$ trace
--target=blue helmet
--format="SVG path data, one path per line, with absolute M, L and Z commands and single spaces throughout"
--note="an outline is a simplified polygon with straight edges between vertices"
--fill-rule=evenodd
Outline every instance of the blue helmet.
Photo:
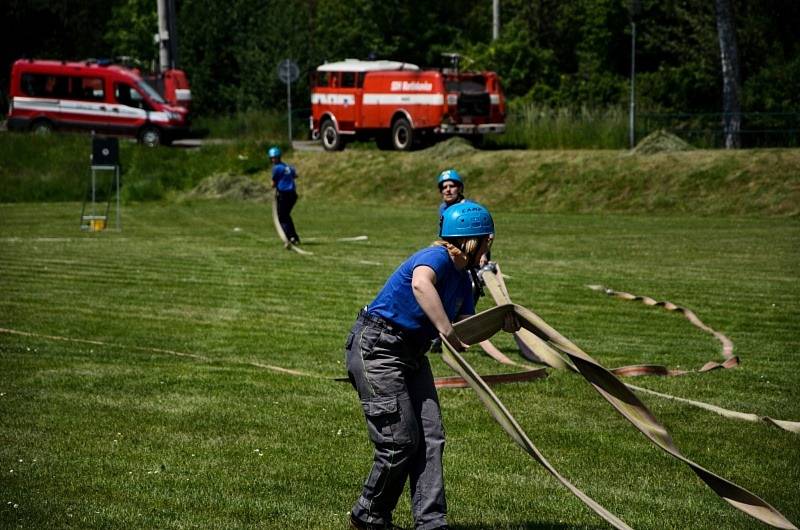
M 280 158 L 282 153 L 281 152 L 280 148 L 276 146 L 274 146 L 269 148 L 268 153 L 268 157 L 271 158 Z
M 437 181 L 437 185 L 441 191 L 444 182 L 449 180 L 455 182 L 463 187 L 464 183 L 462 179 L 458 173 L 455 169 L 447 169 L 439 174 Z
M 443 238 L 460 237 L 473 237 L 486 236 L 494 233 L 494 225 L 492 217 L 489 211 L 480 204 L 467 200 L 460 203 L 456 203 L 445 210 L 440 220 L 440 231 L 439 236 Z

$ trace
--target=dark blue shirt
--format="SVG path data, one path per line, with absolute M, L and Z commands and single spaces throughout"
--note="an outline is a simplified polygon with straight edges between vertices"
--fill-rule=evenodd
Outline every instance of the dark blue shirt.
M 279 162 L 272 167 L 272 179 L 275 184 L 276 189 L 283 192 L 294 191 L 296 188 L 295 182 L 296 172 L 294 167 L 283 162 Z
M 413 333 L 421 338 L 430 339 L 434 338 L 438 332 L 419 305 L 412 291 L 411 282 L 414 269 L 419 266 L 428 266 L 436 273 L 435 287 L 448 317 L 453 322 L 458 315 L 472 315 L 475 311 L 470 279 L 465 269 L 460 271 L 455 267 L 445 247 L 433 246 L 421 250 L 415 253 L 396 269 L 368 308 L 368 312 L 379 316 L 404 329 Z

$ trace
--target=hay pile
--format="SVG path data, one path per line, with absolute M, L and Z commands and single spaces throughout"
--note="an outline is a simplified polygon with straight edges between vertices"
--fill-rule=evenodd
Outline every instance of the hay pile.
M 652 154 L 666 152 L 684 151 L 694 149 L 691 145 L 679 137 L 663 129 L 659 129 L 645 137 L 633 150 L 630 154 Z
M 423 151 L 426 156 L 430 156 L 442 158 L 447 158 L 460 155 L 474 153 L 476 149 L 467 139 L 460 137 L 454 137 L 445 141 L 440 142 L 429 148 Z
M 228 173 L 211 175 L 204 179 L 192 190 L 186 194 L 186 198 L 193 199 L 212 199 L 245 200 L 261 202 L 271 200 L 272 190 L 264 184 L 244 175 L 236 175 Z

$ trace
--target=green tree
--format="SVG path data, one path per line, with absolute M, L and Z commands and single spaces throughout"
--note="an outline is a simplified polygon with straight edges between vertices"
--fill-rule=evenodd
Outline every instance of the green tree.
M 112 56 L 126 56 L 138 61 L 147 68 L 153 70 L 154 62 L 157 61 L 158 49 L 153 39 L 158 30 L 158 22 L 156 4 L 155 0 L 125 0 L 113 8 L 111 16 L 106 27 L 104 38 L 110 44 Z

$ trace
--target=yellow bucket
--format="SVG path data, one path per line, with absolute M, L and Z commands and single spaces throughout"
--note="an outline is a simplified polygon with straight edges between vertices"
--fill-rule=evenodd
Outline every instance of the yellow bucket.
M 83 220 L 89 222 L 85 225 L 84 225 L 87 230 L 91 232 L 97 232 L 105 230 L 107 226 L 107 220 L 105 216 L 85 216 Z

